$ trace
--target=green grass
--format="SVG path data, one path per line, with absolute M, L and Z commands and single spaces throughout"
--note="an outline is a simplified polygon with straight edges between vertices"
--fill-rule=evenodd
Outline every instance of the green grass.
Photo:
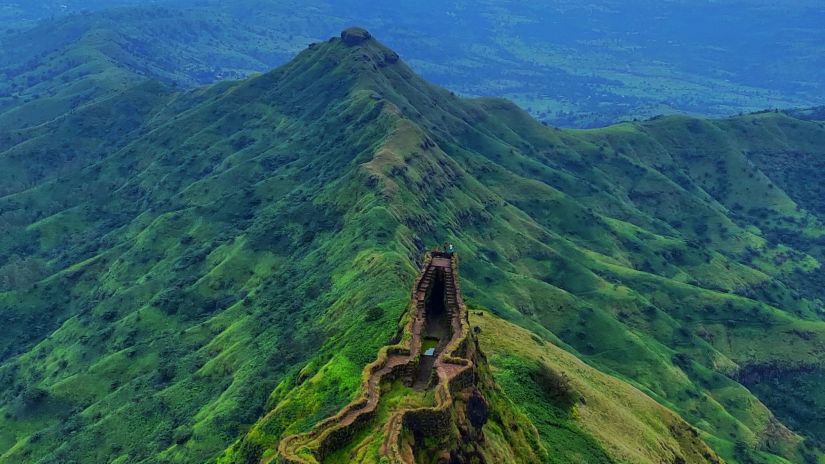
M 523 410 L 537 428 L 543 444 L 548 450 L 550 462 L 635 462 L 659 462 L 680 457 L 688 462 L 704 462 L 705 445 L 690 432 L 689 426 L 639 391 L 588 366 L 562 350 L 526 331 L 485 312 L 472 311 L 471 323 L 479 328 L 480 347 L 489 356 L 492 374 L 504 393 L 518 409 Z M 614 402 L 622 403 L 622 407 L 615 406 Z

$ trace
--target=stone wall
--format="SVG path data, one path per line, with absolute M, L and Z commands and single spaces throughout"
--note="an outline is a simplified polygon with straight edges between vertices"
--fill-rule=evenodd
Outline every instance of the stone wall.
M 362 380 L 362 395 L 334 416 L 321 422 L 309 433 L 285 438 L 279 446 L 280 462 L 290 464 L 316 464 L 330 454 L 344 446 L 361 430 L 375 418 L 380 392 L 380 384 L 402 378 L 412 379 L 420 361 L 420 332 L 426 297 L 431 290 L 430 286 L 422 288 L 425 278 L 432 284 L 434 269 L 430 267 L 433 256 L 451 258 L 449 294 L 445 294 L 446 308 L 451 319 L 452 332 L 450 341 L 436 361 L 433 371 L 438 381 L 435 393 L 435 407 L 411 409 L 394 413 L 388 422 L 387 438 L 381 451 L 392 464 L 414 464 L 402 441 L 403 430 L 409 430 L 416 436 L 448 439 L 453 432 L 454 396 L 474 386 L 476 377 L 474 360 L 475 346 L 469 326 L 467 311 L 461 295 L 458 273 L 458 259 L 456 255 L 428 254 L 413 287 L 410 316 L 404 332 L 411 336 L 400 344 L 382 349 L 377 360 L 365 368 Z M 377 383 L 379 391 L 371 391 L 371 379 L 385 368 L 389 359 L 396 356 L 407 356 L 407 361 L 394 367 L 384 374 Z M 343 419 L 356 414 L 350 424 L 342 425 Z M 370 404 L 370 397 L 377 400 Z
M 452 283 L 454 288 L 453 305 L 446 306 L 457 326 L 452 333 L 452 338 L 437 362 L 443 365 L 458 366 L 457 372 L 448 378 L 442 379 L 436 390 L 436 406 L 431 408 L 419 408 L 399 412 L 389 421 L 386 441 L 383 447 L 384 454 L 392 464 L 414 464 L 409 453 L 404 453 L 403 430 L 409 430 L 415 435 L 448 440 L 453 432 L 452 422 L 454 402 L 453 396 L 475 385 L 476 376 L 474 360 L 476 349 L 469 326 L 467 310 L 460 292 L 457 256 L 453 255 L 452 260 Z
M 359 431 L 375 418 L 377 403 L 371 408 L 369 404 L 370 395 L 381 393 L 370 390 L 370 380 L 384 368 L 391 356 L 409 356 L 407 363 L 397 365 L 379 379 L 378 389 L 384 381 L 393 381 L 399 378 L 411 376 L 418 366 L 419 358 L 418 353 L 412 354 L 412 344 L 416 337 L 412 336 L 401 344 L 383 348 L 374 362 L 365 367 L 362 377 L 362 394 L 337 414 L 318 423 L 310 432 L 286 437 L 279 443 L 277 462 L 287 464 L 316 464 L 331 453 L 343 446 Z M 412 290 L 412 299 L 409 312 L 411 316 L 405 327 L 404 333 L 412 335 L 416 320 L 423 310 L 423 298 L 419 298 L 422 283 L 427 275 L 432 273 L 430 266 L 433 255 L 427 254 L 422 264 L 422 269 L 417 277 Z M 341 425 L 342 420 L 351 414 L 357 414 L 354 420 L 346 425 Z M 430 290 L 426 288 L 424 293 Z

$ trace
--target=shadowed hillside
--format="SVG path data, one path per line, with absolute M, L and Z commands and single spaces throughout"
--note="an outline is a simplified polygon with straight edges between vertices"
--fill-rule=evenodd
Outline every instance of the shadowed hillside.
M 383 346 L 396 343 L 421 255 L 429 245 L 454 242 L 462 258 L 462 285 L 482 352 L 489 358 L 486 389 L 500 423 L 525 428 L 511 431 L 552 462 L 568 462 L 585 451 L 591 462 L 704 462 L 703 442 L 728 462 L 821 462 L 823 437 L 817 414 L 799 415 L 797 410 L 823 411 L 818 389 L 825 339 L 821 265 L 825 217 L 810 192 L 797 188 L 806 174 L 789 168 L 791 159 L 824 157 L 825 125 L 774 112 L 713 121 L 673 117 L 586 131 L 566 131 L 544 127 L 507 100 L 463 99 L 420 79 L 390 50 L 359 29 L 342 36 L 310 47 L 285 66 L 253 78 L 182 92 L 148 82 L 27 129 L 0 131 L 0 222 L 0 305 L 6 309 L 8 329 L 0 339 L 0 380 L 9 387 L 0 394 L 0 462 L 257 462 L 285 436 L 306 431 L 359 396 L 363 369 Z M 627 442 L 646 443 L 639 450 L 622 447 Z

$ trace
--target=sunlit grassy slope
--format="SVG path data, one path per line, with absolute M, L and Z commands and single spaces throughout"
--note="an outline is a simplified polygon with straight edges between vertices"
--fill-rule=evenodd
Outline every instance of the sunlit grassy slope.
M 819 202 L 817 169 L 799 169 L 799 159 L 814 167 L 825 154 L 825 125 L 774 112 L 716 121 L 671 117 L 589 131 L 565 131 L 544 127 L 506 100 L 464 100 L 419 79 L 393 52 L 373 40 L 350 44 L 335 39 L 309 48 L 284 67 L 257 77 L 182 93 L 148 82 L 30 128 L 0 131 L 0 301 L 5 327 L 0 339 L 0 462 L 255 462 L 285 434 L 305 430 L 356 397 L 362 369 L 396 334 L 420 256 L 427 246 L 451 240 L 461 253 L 464 296 L 488 314 L 473 316 L 500 392 L 498 408 L 531 428 L 549 456 L 573 456 L 579 449 L 594 462 L 702 462 L 702 440 L 729 462 L 782 463 L 823 462 L 821 378 L 825 332 L 821 265 L 825 215 Z M 567 376 L 587 402 L 566 410 L 541 391 L 542 365 Z
M 596 370 L 547 340 L 485 312 L 472 311 L 471 321 L 482 349 L 488 357 L 493 377 L 507 398 L 513 402 L 510 407 L 524 412 L 536 427 L 547 450 L 547 462 L 609 462 L 642 463 L 675 462 L 680 458 L 687 462 L 714 462 L 715 456 L 705 446 L 696 430 L 688 426 L 671 412 L 631 386 Z

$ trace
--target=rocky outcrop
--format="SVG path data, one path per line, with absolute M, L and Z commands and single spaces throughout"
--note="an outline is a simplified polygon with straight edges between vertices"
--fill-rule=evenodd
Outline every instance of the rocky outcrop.
M 357 27 L 354 27 L 343 30 L 341 34 L 341 38 L 344 43 L 349 46 L 356 46 L 368 41 L 372 38 L 371 34 L 366 30 L 362 28 Z
M 388 65 L 394 64 L 400 61 L 400 56 L 395 52 L 390 50 L 386 50 L 383 55 L 384 59 L 383 64 Z

